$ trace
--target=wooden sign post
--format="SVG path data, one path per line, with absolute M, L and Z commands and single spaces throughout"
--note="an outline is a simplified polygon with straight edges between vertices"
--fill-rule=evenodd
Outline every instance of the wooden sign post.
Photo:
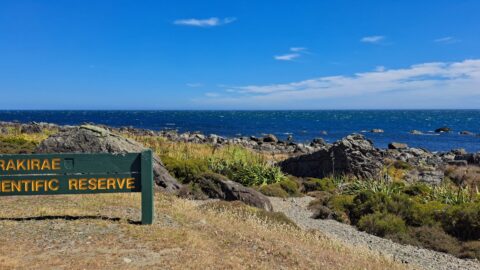
M 141 153 L 113 154 L 100 153 L 96 154 L 85 154 L 81 153 L 69 154 L 43 154 L 21 155 L 0 155 L 0 196 L 38 195 L 80 194 L 141 192 L 142 216 L 142 224 L 152 224 L 154 219 L 153 186 L 153 174 L 152 153 L 150 149 Z

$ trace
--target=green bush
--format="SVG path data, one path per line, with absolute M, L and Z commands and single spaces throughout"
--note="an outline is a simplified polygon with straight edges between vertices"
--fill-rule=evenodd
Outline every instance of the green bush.
M 172 174 L 179 180 L 183 183 L 190 183 L 195 177 L 200 175 L 209 171 L 208 166 L 205 160 L 198 159 L 194 159 L 180 160 L 169 157 L 163 157 L 162 160 L 166 167 L 168 171 Z
M 335 195 L 330 198 L 327 202 L 328 207 L 335 211 L 342 212 L 347 214 L 349 210 L 352 206 L 353 204 L 354 196 L 352 195 Z
M 441 220 L 442 226 L 446 232 L 462 240 L 480 240 L 480 203 L 464 203 L 466 204 L 457 205 L 448 207 L 441 215 Z
M 359 221 L 357 225 L 359 229 L 378 236 L 383 237 L 389 234 L 405 233 L 407 229 L 404 221 L 399 217 L 395 215 L 387 213 L 375 212 L 375 213 L 363 216 Z
M 331 178 L 325 178 L 321 179 L 315 178 L 309 178 L 302 184 L 304 184 L 305 190 L 306 192 L 313 191 L 326 191 L 331 192 L 335 191 L 336 187 L 336 186 L 333 179 Z
M 300 188 L 300 184 L 292 177 L 289 177 L 284 179 L 280 182 L 279 183 L 282 189 L 287 192 L 289 196 L 293 196 L 293 197 L 302 195 L 299 189 Z
M 418 241 L 418 245 L 425 248 L 437 251 L 448 253 L 455 255 L 459 254 L 461 247 L 460 242 L 456 239 L 446 233 L 440 227 L 436 226 L 424 226 L 420 227 L 415 227 L 410 229 L 409 232 L 410 236 Z
M 289 194 L 284 190 L 280 184 L 281 183 L 273 183 L 275 184 L 265 185 L 261 186 L 259 189 L 260 192 L 266 196 L 277 197 L 285 198 L 289 196 Z
M 410 208 L 406 209 L 402 213 L 403 216 L 407 224 L 411 226 L 433 226 L 439 224 L 438 216 L 447 208 L 447 205 L 441 203 L 436 201 L 434 201 L 423 203 L 415 201 Z
M 349 208 L 349 216 L 353 224 L 356 224 L 363 216 L 371 214 L 375 212 L 387 212 L 387 204 L 389 200 L 388 196 L 382 193 L 377 193 L 367 190 L 369 191 L 362 191 L 357 195 L 353 199 L 353 201 Z

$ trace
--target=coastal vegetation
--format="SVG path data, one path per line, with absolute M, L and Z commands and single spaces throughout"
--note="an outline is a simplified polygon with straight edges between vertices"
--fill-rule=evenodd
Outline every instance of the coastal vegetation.
M 400 264 L 363 248 L 347 246 L 324 236 L 320 232 L 300 230 L 286 215 L 247 206 L 240 202 L 207 202 L 202 205 L 167 194 L 157 193 L 155 199 L 156 223 L 150 226 L 137 226 L 141 203 L 139 194 L 117 194 L 58 196 L 28 196 L 8 197 L 7 206 L 0 212 L 0 265 L 4 268 L 27 268 L 33 265 L 40 265 L 45 268 L 83 269 L 88 268 L 126 268 L 130 269 L 150 267 L 175 269 L 194 268 L 225 268 L 242 269 L 246 268 L 327 269 L 406 269 Z M 209 159 L 212 155 L 211 148 L 197 145 L 172 144 L 170 151 L 163 141 L 162 148 L 157 144 L 157 151 L 164 148 L 164 152 L 160 154 L 175 175 L 184 176 L 184 182 L 195 174 L 214 170 Z M 256 166 L 262 166 L 258 178 L 272 185 L 286 181 L 284 174 L 279 180 L 264 172 L 276 167 L 253 152 L 233 148 L 217 151 L 215 155 L 228 157 L 235 155 L 228 161 L 235 165 L 227 168 L 249 168 L 251 163 L 243 164 L 245 157 L 258 158 Z M 45 136 L 38 134 L 32 135 L 9 132 L 2 135 L 0 146 L 4 147 L 8 143 L 13 153 L 27 144 L 32 152 Z M 184 165 L 194 156 L 195 166 Z M 154 148 L 155 137 L 147 146 Z M 180 162 L 181 166 L 173 166 L 173 161 Z M 296 186 L 282 184 L 288 189 Z M 175 167 L 180 171 L 175 173 Z
M 332 175 L 321 178 L 305 177 L 295 177 L 284 173 L 278 164 L 278 156 L 234 144 L 220 145 L 182 141 L 174 141 L 161 136 L 128 134 L 122 134 L 154 150 L 170 173 L 183 184 L 194 192 L 198 179 L 204 177 L 223 177 L 255 189 L 268 196 L 279 197 L 295 197 L 308 195 L 316 198 L 309 204 L 314 218 L 332 219 L 355 226 L 360 230 L 398 242 L 452 254 L 461 258 L 480 259 L 480 170 L 478 166 L 446 166 L 444 170 L 445 177 L 441 184 L 434 185 L 426 183 L 407 181 L 408 174 L 422 165 L 415 165 L 399 160 L 393 160 L 386 162 L 382 170 L 383 178 L 363 179 L 350 175 Z M 3 153 L 31 153 L 39 143 L 58 130 L 43 130 L 42 132 L 28 133 L 12 128 L 0 135 L 0 148 Z M 203 207 L 209 211 L 234 213 L 239 217 L 251 216 L 269 223 L 276 222 L 286 226 L 295 227 L 285 216 L 273 214 L 239 204 L 220 203 L 208 204 Z

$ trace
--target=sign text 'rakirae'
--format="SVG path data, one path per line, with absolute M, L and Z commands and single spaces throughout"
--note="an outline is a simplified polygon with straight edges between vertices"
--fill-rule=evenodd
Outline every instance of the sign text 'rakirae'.
M 142 192 L 142 224 L 151 224 L 153 220 L 153 187 L 152 154 L 150 150 L 140 153 L 114 154 L 55 154 L 21 155 L 0 155 L 0 196 L 29 195 L 85 194 L 97 193 Z

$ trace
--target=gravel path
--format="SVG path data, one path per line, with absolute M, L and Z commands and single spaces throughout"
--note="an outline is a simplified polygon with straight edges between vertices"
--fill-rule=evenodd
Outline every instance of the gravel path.
M 445 270 L 468 269 L 480 269 L 480 263 L 469 260 L 463 260 L 447 254 L 407 245 L 400 244 L 372 235 L 357 230 L 352 226 L 332 220 L 323 220 L 310 218 L 312 213 L 307 209 L 308 203 L 314 198 L 306 197 L 284 199 L 280 198 L 270 197 L 271 202 L 274 208 L 274 211 L 283 212 L 299 226 L 305 229 L 317 229 L 329 236 L 337 239 L 351 245 L 361 245 L 402 262 L 414 265 L 426 269 Z

